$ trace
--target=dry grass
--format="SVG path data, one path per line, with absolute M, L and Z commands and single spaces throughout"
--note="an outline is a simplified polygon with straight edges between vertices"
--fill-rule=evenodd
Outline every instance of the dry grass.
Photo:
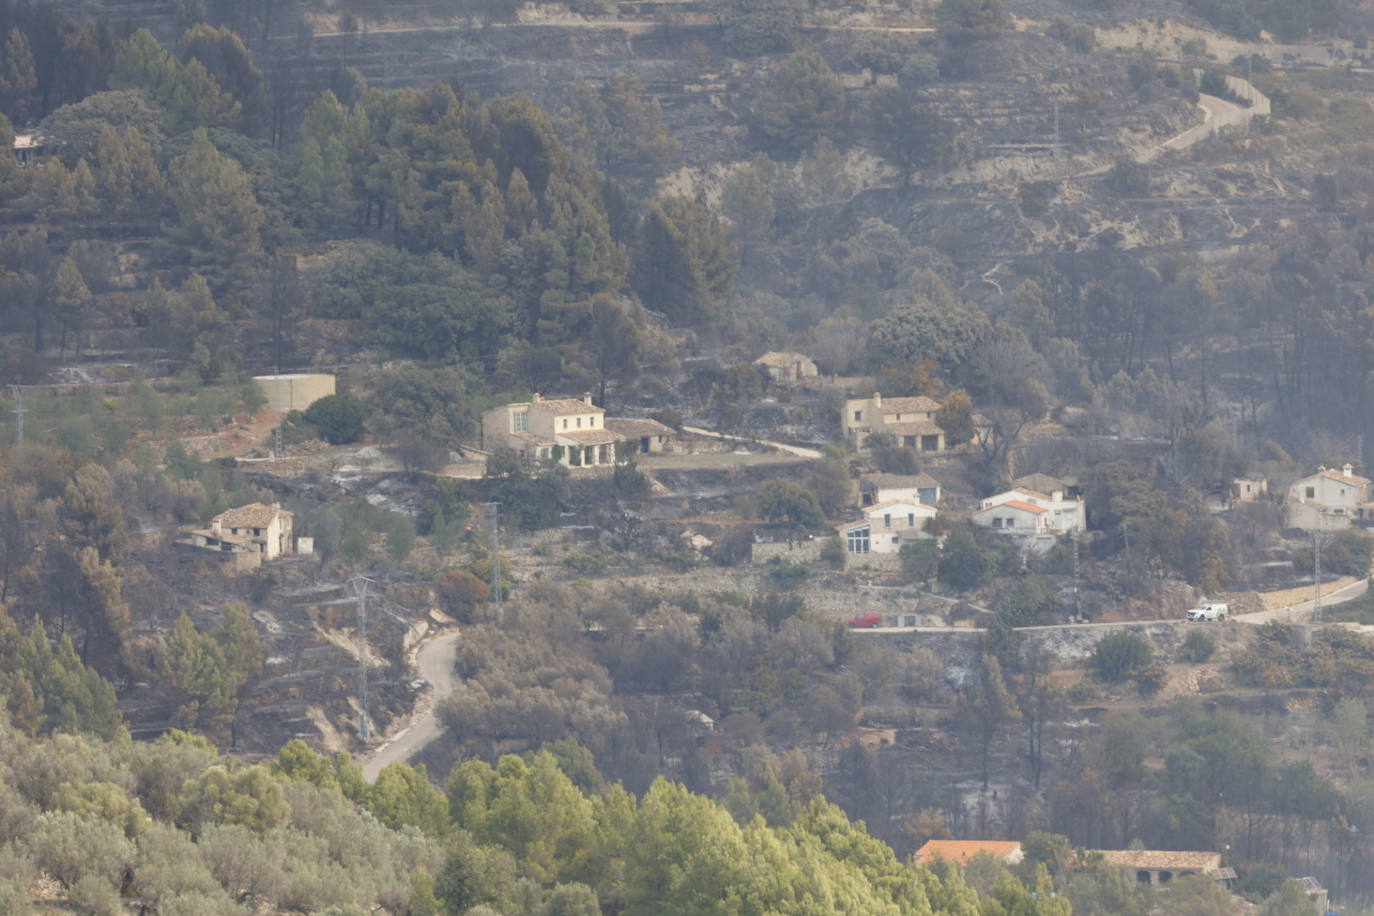
M 1264 604 L 1266 610 L 1274 610 L 1314 599 L 1316 595 L 1316 586 L 1305 586 L 1303 587 L 1260 593 L 1259 597 Z M 1322 585 L 1322 595 L 1329 595 L 1338 590 L 1357 581 L 1355 577 L 1347 576 Z

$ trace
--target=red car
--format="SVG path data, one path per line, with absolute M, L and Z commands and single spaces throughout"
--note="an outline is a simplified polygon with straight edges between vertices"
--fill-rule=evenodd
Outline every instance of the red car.
M 852 628 L 876 628 L 880 626 L 882 620 L 881 615 L 877 612 L 868 612 L 852 618 L 848 621 L 848 626 Z

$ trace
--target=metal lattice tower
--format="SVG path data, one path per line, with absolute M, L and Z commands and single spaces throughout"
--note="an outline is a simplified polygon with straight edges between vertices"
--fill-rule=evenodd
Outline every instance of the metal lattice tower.
M 16 418 L 16 445 L 22 445 L 24 438 L 24 416 L 28 411 L 24 405 L 26 390 L 25 386 L 12 386 L 11 390 L 14 396 L 16 406 L 13 411 Z
M 366 606 L 368 586 L 374 583 L 372 579 L 359 575 L 350 580 L 357 599 L 359 660 L 359 700 L 360 704 L 359 737 L 362 742 L 368 742 L 370 735 L 370 726 L 367 663 L 367 629 Z

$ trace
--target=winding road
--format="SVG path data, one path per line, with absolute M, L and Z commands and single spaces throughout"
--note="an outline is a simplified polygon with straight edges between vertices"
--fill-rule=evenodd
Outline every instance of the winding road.
M 416 656 L 417 673 L 428 682 L 430 687 L 411 715 L 408 723 L 365 757 L 362 765 L 365 779 L 374 781 L 382 769 L 392 763 L 409 761 L 445 729 L 437 716 L 437 704 L 452 692 L 457 683 L 453 670 L 455 647 L 462 633 L 455 630 L 446 633 L 422 645 Z M 1301 620 L 1314 612 L 1316 603 L 1314 599 L 1285 607 L 1233 616 L 1233 622 L 1258 625 L 1273 621 L 1292 622 Z M 1369 586 L 1369 579 L 1360 579 L 1323 596 L 1324 604 L 1354 599 L 1365 594 Z M 932 627 L 880 627 L 852 631 L 861 634 L 928 632 L 969 632 L 978 628 Z M 1099 622 L 1052 625 L 1021 628 L 1028 630 L 1113 628 L 1129 624 L 1177 622 L 1165 620 L 1103 623 Z
M 456 644 L 462 633 L 456 630 L 444 634 L 422 645 L 416 656 L 417 673 L 429 683 L 429 690 L 412 712 L 408 723 L 367 755 L 362 764 L 365 779 L 374 781 L 382 769 L 392 763 L 408 761 L 444 730 L 437 716 L 437 704 L 452 692 L 456 684 L 453 669 Z

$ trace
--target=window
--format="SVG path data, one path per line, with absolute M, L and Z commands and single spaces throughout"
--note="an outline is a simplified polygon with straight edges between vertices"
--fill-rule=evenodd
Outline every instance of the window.
M 998 517 L 994 517 L 992 520 L 992 528 L 1002 528 L 1002 519 Z
M 898 544 L 900 540 L 899 537 L 895 535 L 891 537 L 891 543 L 895 545 Z
M 915 513 L 908 513 L 907 520 L 907 524 L 909 528 L 915 528 Z
M 858 422 L 862 420 L 862 410 L 857 410 L 853 412 L 853 421 Z
M 513 428 L 515 432 L 528 432 L 528 425 L 529 415 L 527 410 L 514 412 L 513 419 Z
M 1010 528 L 1014 527 L 1015 520 L 1012 516 L 1005 519 L 1005 527 Z
M 582 426 L 582 419 L 580 416 L 576 418 L 576 425 L 579 430 Z
M 1305 493 L 1306 491 L 1306 498 L 1315 498 L 1315 487 L 1307 487 Z
M 892 517 L 890 513 L 884 514 L 884 527 L 890 529 L 892 526 Z
M 562 422 L 562 428 L 567 430 L 568 426 L 568 419 L 563 417 Z
M 594 427 L 596 426 L 596 422 L 597 418 L 594 414 L 593 416 L 589 417 L 589 426 Z
M 865 554 L 870 552 L 870 528 L 866 526 L 859 528 L 853 529 L 847 532 L 847 546 L 850 553 L 856 553 Z

